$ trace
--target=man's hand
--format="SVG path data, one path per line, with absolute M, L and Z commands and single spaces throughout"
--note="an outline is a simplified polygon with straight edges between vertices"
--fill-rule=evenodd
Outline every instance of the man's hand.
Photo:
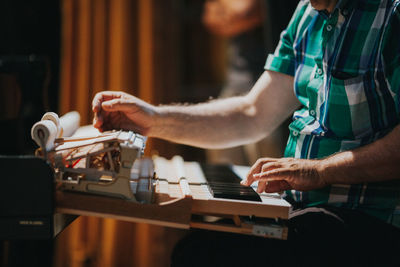
M 133 96 L 123 92 L 105 91 L 97 94 L 94 98 L 92 104 L 92 108 L 94 115 L 93 123 L 94 127 L 102 131 L 117 129 L 131 130 L 147 136 L 152 125 L 152 121 L 155 111 L 155 107 Z
M 303 191 L 321 188 L 326 186 L 328 184 L 322 178 L 319 171 L 319 160 L 313 160 L 289 158 L 261 158 L 253 165 L 247 176 L 247 180 L 243 180 L 242 184 L 248 186 L 257 181 L 259 182 L 257 190 L 259 193 L 264 192 L 270 193 L 293 189 Z

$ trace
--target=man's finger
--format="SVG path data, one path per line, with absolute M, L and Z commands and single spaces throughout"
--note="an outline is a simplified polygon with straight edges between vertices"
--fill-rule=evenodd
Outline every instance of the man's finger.
M 288 173 L 287 170 L 283 169 L 274 169 L 265 172 L 255 173 L 253 176 L 254 180 L 263 181 L 267 181 L 267 182 L 279 180 L 284 180 L 288 177 Z
M 263 165 L 271 161 L 275 161 L 277 159 L 271 158 L 260 158 L 254 163 L 246 177 L 246 179 L 241 182 L 242 185 L 249 186 L 255 181 L 257 180 L 252 176 L 256 173 L 260 173 L 263 167 Z
M 113 99 L 108 101 L 102 102 L 102 108 L 106 111 L 112 112 L 113 111 L 122 111 L 129 110 L 131 107 L 130 103 L 127 103 L 125 100 L 121 99 Z
M 250 186 L 252 183 L 253 182 L 251 178 L 250 180 L 247 176 L 247 178 L 241 181 L 240 184 L 246 186 Z
M 259 172 L 258 170 L 250 170 L 246 177 L 246 179 L 242 180 L 241 183 L 242 185 L 249 186 L 254 182 L 257 180 L 253 177 L 254 173 L 258 171 Z
M 103 101 L 104 102 L 107 101 L 114 99 L 119 99 L 122 97 L 122 93 L 121 92 L 109 91 L 102 91 L 104 92 L 97 93 L 93 99 L 92 104 L 92 108 L 93 112 L 98 112 L 101 110 Z
M 96 94 L 92 101 L 92 111 L 95 112 L 95 113 L 100 111 L 101 109 L 101 103 L 103 98 L 102 93 L 97 93 L 99 94 Z
M 268 183 L 269 182 L 261 181 L 258 183 L 257 192 L 260 193 L 264 192 Z
M 241 181 L 241 184 L 246 186 L 250 186 L 255 180 L 254 181 L 253 175 L 254 173 L 259 172 L 259 166 L 258 168 L 259 162 L 258 160 L 251 168 L 247 174 L 246 177 L 246 179 Z
M 96 128 L 101 128 L 101 127 L 103 123 L 103 116 L 101 114 L 97 113 L 95 113 L 95 115 L 93 119 L 93 126 Z
M 266 172 L 271 170 L 276 169 L 281 167 L 281 164 L 279 162 L 275 161 L 270 161 L 272 162 L 268 162 L 264 164 L 263 164 L 261 169 L 260 172 Z
M 253 178 L 253 174 L 255 173 L 259 173 L 261 170 L 261 168 L 264 163 L 264 159 L 259 158 L 254 164 L 253 164 L 248 173 L 246 177 L 246 180 L 243 180 L 242 183 L 243 185 L 247 185 L 248 186 L 252 184 L 255 180 Z

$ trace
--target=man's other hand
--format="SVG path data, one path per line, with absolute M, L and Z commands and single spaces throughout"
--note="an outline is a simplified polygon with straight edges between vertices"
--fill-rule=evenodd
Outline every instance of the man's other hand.
M 242 181 L 243 186 L 244 185 L 250 186 L 253 182 L 258 181 L 258 186 L 257 190 L 259 193 L 264 192 L 270 193 L 293 189 L 301 191 L 306 191 L 324 187 L 328 185 L 321 177 L 319 169 L 319 160 L 313 160 L 290 158 L 261 158 L 253 165 L 248 174 L 246 180 Z

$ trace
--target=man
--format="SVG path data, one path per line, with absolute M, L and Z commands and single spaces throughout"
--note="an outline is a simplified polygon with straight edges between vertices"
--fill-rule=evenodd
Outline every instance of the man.
M 399 219 L 400 201 L 400 93 L 400 39 L 398 34 L 400 29 L 400 18 L 399 1 L 389 0 L 312 0 L 300 2 L 274 54 L 268 57 L 265 67 L 265 71 L 247 95 L 190 106 L 164 106 L 156 107 L 124 93 L 102 92 L 93 99 L 94 125 L 101 130 L 116 128 L 131 129 L 146 135 L 205 148 L 223 148 L 256 141 L 268 134 L 294 111 L 293 120 L 289 127 L 290 133 L 284 158 L 261 158 L 255 163 L 243 184 L 248 185 L 259 180 L 258 192 L 277 192 L 286 190 L 286 198 L 293 204 L 294 210 L 289 221 L 289 240 L 285 243 L 262 240 L 255 238 L 218 234 L 200 234 L 197 239 L 219 235 L 210 242 L 210 248 L 192 238 L 175 253 L 174 263 L 185 265 L 191 259 L 180 252 L 197 250 L 204 262 L 196 258 L 198 265 L 209 264 L 218 265 L 222 263 L 243 264 L 243 258 L 255 262 L 314 265 L 356 265 L 397 266 L 400 262 L 396 255 L 400 248 Z M 228 258 L 223 252 L 230 253 Z

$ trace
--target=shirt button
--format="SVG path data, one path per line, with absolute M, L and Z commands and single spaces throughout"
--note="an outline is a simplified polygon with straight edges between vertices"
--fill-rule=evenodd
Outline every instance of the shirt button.
M 313 110 L 310 110 L 310 115 L 313 116 L 317 113 Z
M 323 70 L 320 68 L 317 69 L 317 74 L 320 75 L 323 73 Z
M 332 25 L 328 24 L 326 27 L 326 29 L 327 31 L 331 31 L 333 29 Z
M 293 133 L 293 136 L 298 136 L 299 132 L 295 131 L 293 131 L 292 135 Z

